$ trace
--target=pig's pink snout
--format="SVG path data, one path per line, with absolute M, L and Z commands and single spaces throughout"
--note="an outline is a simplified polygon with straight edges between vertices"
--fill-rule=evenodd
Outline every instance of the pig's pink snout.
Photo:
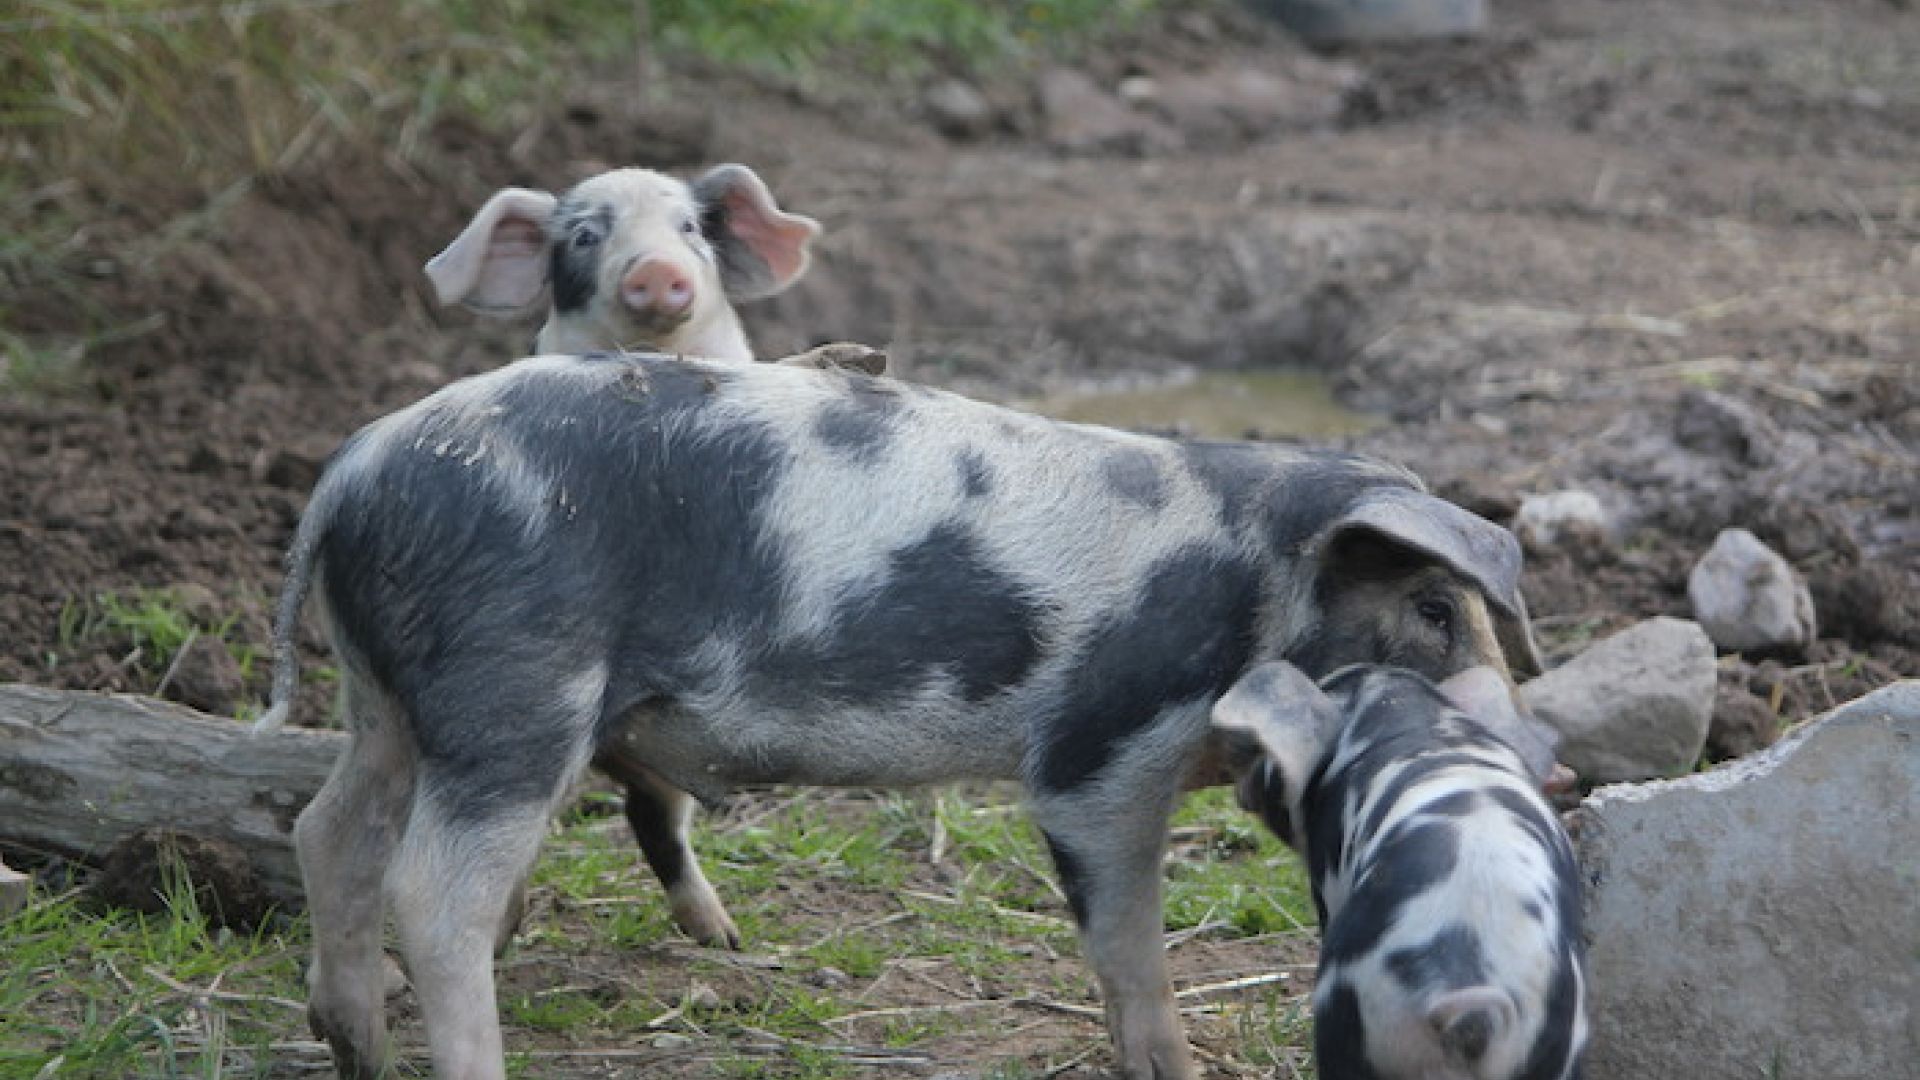
M 695 298 L 692 276 L 678 266 L 664 259 L 650 258 L 639 262 L 630 269 L 621 282 L 621 295 L 625 304 L 638 313 L 674 316 L 686 313 Z

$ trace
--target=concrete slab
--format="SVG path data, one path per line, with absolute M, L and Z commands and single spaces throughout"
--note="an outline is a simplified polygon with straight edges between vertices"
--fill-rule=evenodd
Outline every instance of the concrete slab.
M 1806 726 L 1759 755 L 1686 779 L 1601 788 L 1568 817 L 1586 880 L 1594 1029 L 1588 1080 L 1811 1080 L 1920 1078 L 1920 680 L 1882 688 Z

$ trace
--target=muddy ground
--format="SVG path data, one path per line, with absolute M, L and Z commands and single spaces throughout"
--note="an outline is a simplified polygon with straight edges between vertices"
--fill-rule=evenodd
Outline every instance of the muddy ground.
M 1085 80 L 1034 70 L 982 83 L 986 112 L 964 119 L 932 110 L 920 89 L 748 77 L 670 61 L 665 94 L 637 109 L 624 73 L 610 73 L 518 131 L 443 122 L 404 161 L 388 147 L 341 145 L 295 174 L 262 179 L 181 229 L 185 200 L 121 207 L 76 238 L 70 261 L 83 299 L 33 286 L 7 300 L 17 330 L 51 340 L 105 324 L 75 375 L 36 393 L 0 397 L 0 678 L 98 690 L 153 691 L 163 674 L 86 616 L 100 593 L 170 587 L 234 645 L 263 645 L 282 552 L 325 454 L 359 423 L 518 354 L 533 330 L 434 311 L 418 269 L 497 185 L 559 186 L 610 163 L 752 162 L 786 203 L 828 227 L 810 280 L 746 315 L 765 356 L 834 338 L 887 345 L 898 375 L 1012 403 L 1051 403 L 1214 373 L 1312 372 L 1373 425 L 1333 440 L 1410 463 L 1447 496 L 1500 520 L 1526 495 L 1579 485 L 1597 493 L 1619 521 L 1611 542 L 1530 553 L 1524 586 L 1541 634 L 1556 655 L 1653 613 L 1687 614 L 1685 574 L 1721 527 L 1747 526 L 1787 556 L 1811 583 L 1822 636 L 1804 655 L 1723 660 L 1723 706 L 1789 722 L 1920 668 L 1920 17 L 1898 0 L 1658 3 L 1653 0 L 1510 0 L 1485 40 L 1314 55 L 1253 18 L 1214 8 L 1170 15 L 1136 38 L 1075 62 Z M 265 673 L 258 669 L 201 703 L 230 711 L 258 699 Z M 1208 415 L 1172 410 L 1152 427 L 1209 431 Z M 1302 429 L 1278 422 L 1235 434 L 1285 438 Z M 324 714 L 327 688 L 312 684 L 305 716 Z M 309 668 L 325 662 L 310 633 Z
M 1504 5 L 1487 40 L 1314 56 L 1260 21 L 1219 8 L 1175 14 L 1076 69 L 1011 73 L 980 85 L 987 111 L 965 123 L 929 108 L 921 92 L 818 77 L 799 85 L 678 64 L 656 99 L 640 106 L 618 72 L 514 132 L 443 123 L 404 163 L 387 147 L 340 145 L 319 164 L 239 190 L 212 214 L 180 201 L 122 207 L 76 237 L 68 264 L 82 297 L 30 287 L 10 301 L 17 329 L 53 341 L 98 326 L 75 377 L 46 394 L 0 398 L 0 677 L 92 689 L 151 690 L 161 677 L 121 636 L 74 630 L 102 591 L 177 586 L 236 643 L 259 643 L 285 542 L 324 454 L 359 423 L 520 352 L 532 331 L 433 311 L 418 269 L 496 185 L 558 186 L 612 162 L 678 167 L 731 158 L 756 164 L 787 203 L 828 225 L 817 269 L 799 289 L 747 312 L 758 348 L 769 355 L 831 338 L 887 344 L 899 375 L 1005 401 L 1049 401 L 1208 371 L 1289 368 L 1324 374 L 1345 403 L 1382 421 L 1351 444 L 1412 463 L 1443 492 L 1498 518 L 1528 494 L 1576 484 L 1596 491 L 1620 517 L 1619 542 L 1589 551 L 1535 553 L 1525 587 L 1547 638 L 1568 644 L 1650 613 L 1685 613 L 1684 573 L 1720 527 L 1743 524 L 1782 550 L 1812 581 L 1823 636 L 1809 654 L 1727 669 L 1789 720 L 1920 666 L 1920 373 L 1920 40 L 1911 11 L 1881 0 L 1756 5 L 1530 0 Z M 210 705 L 234 708 L 262 685 L 254 671 L 243 689 L 215 687 Z M 1251 435 L 1320 430 L 1279 422 Z M 1183 427 L 1177 404 L 1157 427 Z

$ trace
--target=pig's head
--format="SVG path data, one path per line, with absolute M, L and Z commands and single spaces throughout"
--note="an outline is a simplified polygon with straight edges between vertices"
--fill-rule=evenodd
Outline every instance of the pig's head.
M 812 219 L 783 212 L 752 169 L 722 164 L 689 184 L 646 168 L 618 169 L 589 178 L 562 195 L 511 187 L 492 196 L 455 240 L 425 266 L 441 304 L 459 303 L 482 313 L 513 316 L 532 310 L 550 295 L 552 307 L 534 347 L 542 353 L 574 353 L 623 348 L 742 360 L 753 358 L 732 303 L 774 295 L 798 280 L 809 264 L 809 246 L 821 229 Z
M 1260 815 L 1279 838 L 1296 847 L 1302 846 L 1308 788 L 1350 724 L 1361 725 L 1348 734 L 1350 743 L 1401 747 L 1406 752 L 1431 750 L 1450 709 L 1462 713 L 1515 752 L 1529 780 L 1548 788 L 1560 769 L 1553 761 L 1559 735 L 1514 702 L 1506 678 L 1492 667 L 1474 667 L 1441 681 L 1437 687 L 1404 670 L 1371 665 L 1350 665 L 1318 683 L 1294 666 L 1282 661 L 1260 664 L 1241 678 L 1212 706 L 1212 727 L 1223 742 L 1237 782 L 1237 795 L 1242 807 Z M 1367 710 L 1364 719 L 1355 719 L 1356 704 L 1392 700 L 1392 708 Z M 1401 690 L 1386 699 L 1380 691 Z
M 1309 672 L 1323 675 L 1347 664 L 1370 663 L 1405 667 L 1436 681 L 1477 666 L 1490 666 L 1509 679 L 1540 674 L 1541 664 L 1529 631 L 1527 613 L 1518 585 L 1522 552 L 1509 531 L 1421 490 L 1398 487 L 1371 488 L 1310 542 L 1312 627 L 1286 657 Z

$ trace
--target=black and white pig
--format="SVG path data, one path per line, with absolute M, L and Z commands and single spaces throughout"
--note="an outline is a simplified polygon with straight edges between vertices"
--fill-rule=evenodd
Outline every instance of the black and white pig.
M 1123 1071 L 1136 1078 L 1193 1076 L 1161 952 L 1160 869 L 1168 819 L 1184 784 L 1222 781 L 1207 720 L 1212 702 L 1256 662 L 1281 656 L 1314 670 L 1383 659 L 1441 676 L 1479 665 L 1536 669 L 1517 585 L 1520 549 L 1508 532 L 1430 495 L 1402 468 L 1356 456 L 1250 444 L 1174 442 L 1042 418 L 856 372 L 628 356 L 538 357 L 460 382 L 356 432 L 327 467 L 297 531 L 276 624 L 274 699 L 261 727 L 283 722 L 296 680 L 291 637 L 304 596 L 315 591 L 340 665 L 349 747 L 294 831 L 316 939 L 309 1015 L 346 1077 L 373 1077 L 387 1059 L 380 958 L 383 905 L 391 902 L 441 1078 L 499 1078 L 503 1065 L 490 962 L 495 929 L 537 849 L 554 802 L 592 758 L 618 757 L 652 777 L 663 799 L 717 800 L 738 784 L 907 785 L 966 778 L 1023 779 L 1099 980 Z M 646 854 L 677 904 L 696 865 L 681 830 L 653 836 Z
M 813 219 L 783 211 L 759 177 L 745 165 L 720 165 L 689 183 L 652 170 L 623 167 L 585 179 L 561 195 L 510 187 L 493 194 L 451 244 L 426 264 L 425 271 L 442 305 L 460 303 L 486 315 L 518 315 L 547 302 L 547 318 L 533 345 L 538 353 L 574 354 L 636 347 L 658 353 L 748 362 L 755 359 L 733 303 L 771 296 L 793 285 L 810 266 L 810 247 L 822 230 Z M 626 813 L 643 850 L 657 867 L 672 858 L 691 818 L 692 803 L 633 761 L 609 754 L 597 764 L 626 788 Z M 717 947 L 739 947 L 739 933 L 695 864 L 676 877 L 671 909 L 677 926 L 697 941 Z M 838 342 L 777 362 L 804 367 L 846 367 L 879 375 L 887 358 L 878 350 Z M 516 895 L 502 932 L 502 946 L 523 905 Z
M 623 167 L 585 179 L 561 195 L 510 186 L 493 195 L 449 246 L 426 264 L 426 273 L 442 305 L 461 304 L 484 314 L 514 316 L 531 311 L 550 297 L 547 320 L 536 338 L 534 352 L 560 355 L 624 349 L 742 361 L 754 359 L 733 303 L 773 296 L 805 274 L 820 227 L 813 219 L 783 211 L 759 177 L 745 165 L 720 165 L 689 183 L 652 170 Z
M 1516 711 L 1507 682 L 1493 669 L 1475 668 L 1436 685 L 1413 671 L 1372 665 L 1342 668 L 1320 684 L 1282 661 L 1256 667 L 1213 706 L 1214 725 L 1259 753 L 1239 784 L 1241 802 L 1305 857 L 1323 933 L 1314 1003 L 1317 1074 L 1325 1080 L 1567 1080 L 1578 1076 L 1587 1033 L 1578 872 L 1569 842 L 1538 787 L 1554 774 L 1552 731 Z

